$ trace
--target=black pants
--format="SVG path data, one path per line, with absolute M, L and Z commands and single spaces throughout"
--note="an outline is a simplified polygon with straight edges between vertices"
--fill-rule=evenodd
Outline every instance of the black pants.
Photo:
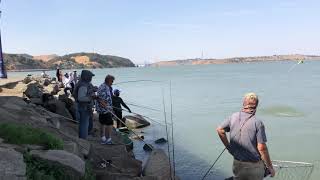
M 117 128 L 124 127 L 125 126 L 122 122 L 126 123 L 125 122 L 125 118 L 122 118 L 122 111 L 114 111 L 117 118 L 116 117 L 117 124 Z M 120 118 L 121 120 L 122 121 L 119 120 Z
M 67 91 L 69 90 L 72 95 L 72 88 L 67 87 L 63 89 L 65 90 L 64 91 L 67 96 L 69 95 Z

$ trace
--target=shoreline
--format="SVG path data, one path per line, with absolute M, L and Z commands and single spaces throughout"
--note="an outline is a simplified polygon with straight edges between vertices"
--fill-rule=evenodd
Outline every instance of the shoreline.
M 302 61 L 320 61 L 320 56 L 316 56 L 296 55 L 280 55 L 278 56 L 266 56 L 246 57 L 239 57 L 220 59 L 215 59 L 211 58 L 203 59 L 199 58 L 191 59 L 177 60 L 165 61 L 161 61 L 150 64 L 150 66 L 154 67 L 169 66 L 190 65 L 196 65 L 217 64 L 238 64 L 255 63 L 276 62 L 281 62 Z

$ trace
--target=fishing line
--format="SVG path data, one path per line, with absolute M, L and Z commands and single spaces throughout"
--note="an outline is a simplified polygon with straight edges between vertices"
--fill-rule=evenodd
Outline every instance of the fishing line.
M 166 125 L 166 134 L 168 142 L 167 144 L 168 150 L 169 165 L 170 169 L 170 179 L 172 180 L 172 173 L 171 160 L 169 140 L 169 136 L 167 122 L 166 114 L 165 101 L 164 95 L 164 91 L 162 88 L 162 100 L 163 108 L 164 118 Z
M 130 113 L 128 110 L 116 107 L 112 106 L 114 108 L 120 110 L 125 111 L 129 113 L 143 117 L 149 120 L 158 124 L 162 126 L 166 126 L 165 125 L 147 116 L 136 113 L 131 111 Z
M 215 165 L 216 163 L 225 151 L 227 148 L 225 147 L 221 153 L 219 155 L 211 166 L 207 171 L 203 177 L 202 176 L 202 180 L 204 180 L 211 170 Z
M 126 84 L 127 83 L 142 82 L 155 82 L 159 83 L 160 82 L 164 82 L 162 81 L 148 80 L 132 80 L 130 81 L 126 81 L 115 83 L 112 85 Z
M 297 63 L 296 63 L 293 65 L 291 67 L 288 71 L 288 72 L 292 72 L 290 71 L 292 70 L 298 65 L 303 63 L 303 60 L 301 60 Z
M 143 139 L 137 134 L 132 130 L 119 118 L 111 111 L 108 111 L 117 119 L 125 126 L 126 126 L 129 131 L 130 131 L 142 141 L 146 144 L 144 145 L 146 145 L 151 149 L 153 149 L 153 147 L 152 147 L 143 140 L 145 139 Z
M 174 134 L 173 119 L 173 105 L 172 96 L 172 92 L 171 79 L 170 81 L 170 88 L 169 86 L 170 94 L 170 104 L 171 120 L 171 135 L 172 147 L 173 163 L 173 176 L 175 180 L 175 154 L 174 139 Z
M 120 172 L 123 173 L 122 169 L 113 164 L 111 161 L 106 160 L 99 154 L 94 151 L 91 151 L 76 141 L 75 142 L 76 144 L 84 149 L 89 152 L 89 151 L 95 153 L 93 154 L 97 155 L 98 159 L 99 157 L 102 162 L 100 165 L 101 165 L 105 164 L 104 165 L 108 164 Z M 50 126 L 47 127 L 57 130 L 58 133 L 62 134 L 62 135 L 71 139 L 75 139 L 73 137 L 69 137 L 71 136 L 66 134 L 56 127 L 48 125 Z M 105 168 L 104 166 L 103 168 Z
M 132 103 L 129 101 L 125 101 L 125 103 L 139 108 L 146 109 L 154 111 L 161 112 L 160 110 L 150 107 L 146 106 L 138 105 L 134 103 Z

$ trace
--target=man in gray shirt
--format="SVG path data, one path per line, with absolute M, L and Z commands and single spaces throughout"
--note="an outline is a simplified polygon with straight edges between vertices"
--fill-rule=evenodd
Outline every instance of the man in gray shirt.
M 267 166 L 270 172 L 272 178 L 275 174 L 266 144 L 267 140 L 265 132 L 265 128 L 263 122 L 257 119 L 255 115 L 258 104 L 258 98 L 256 94 L 252 93 L 247 93 L 244 98 L 242 111 L 233 114 L 222 123 L 217 129 L 218 134 L 221 140 L 229 152 L 234 158 L 233 166 L 234 180 L 263 180 L 265 172 L 265 165 Z M 230 133 L 230 143 L 226 135 L 226 131 Z

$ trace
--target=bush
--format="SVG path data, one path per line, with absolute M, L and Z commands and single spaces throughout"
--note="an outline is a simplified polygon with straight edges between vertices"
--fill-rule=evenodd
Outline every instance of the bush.
M 66 173 L 66 172 L 63 168 L 56 165 L 47 163 L 46 161 L 34 158 L 28 153 L 24 153 L 24 160 L 27 166 L 27 179 L 30 180 L 69 180 L 76 179 L 70 174 Z M 87 161 L 86 162 L 86 169 L 84 177 L 81 178 L 81 180 L 95 180 L 95 176 L 94 176 L 91 164 Z
M 4 139 L 4 141 L 8 143 L 21 145 L 22 144 L 30 144 L 39 145 L 43 146 L 48 149 L 63 149 L 63 142 L 62 140 L 55 137 L 51 134 L 43 131 L 42 130 L 33 128 L 25 125 L 21 125 L 10 123 L 3 123 L 1 124 L 0 125 L 0 137 Z
M 66 180 L 70 179 L 67 174 L 66 175 L 63 169 L 63 168 L 58 166 L 47 163 L 46 161 L 33 158 L 29 153 L 25 153 L 24 156 L 24 160 L 27 166 L 26 171 L 27 179 L 30 180 L 44 180 L 42 179 L 51 180 Z

